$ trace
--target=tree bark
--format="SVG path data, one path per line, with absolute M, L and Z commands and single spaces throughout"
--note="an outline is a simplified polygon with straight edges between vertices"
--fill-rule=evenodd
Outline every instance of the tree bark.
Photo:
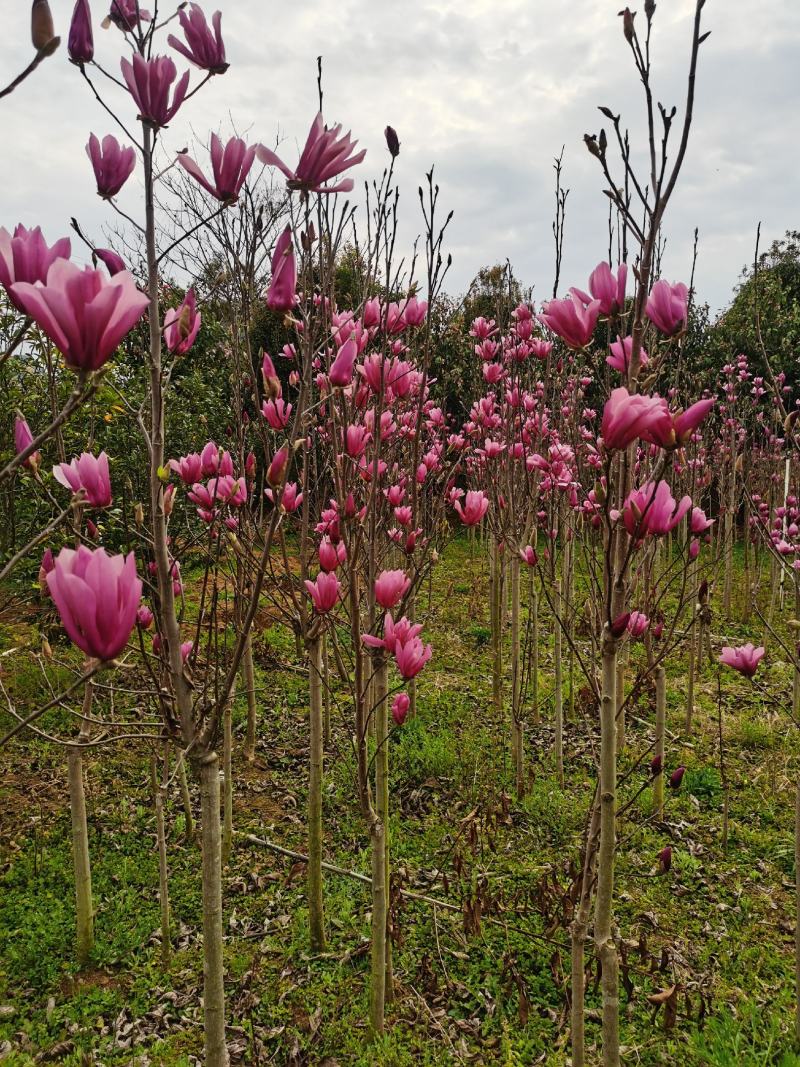
M 310 707 L 309 730 L 308 852 L 309 858 L 307 877 L 310 941 L 312 952 L 323 952 L 325 947 L 322 860 L 323 843 L 322 790 L 324 762 L 322 680 L 323 663 L 322 658 L 322 637 L 318 635 L 309 641 L 309 703 Z
M 219 763 L 216 752 L 210 751 L 199 762 L 202 833 L 204 982 L 203 1005 L 205 1040 L 205 1067 L 228 1067 L 229 1060 L 225 1040 L 225 1008 L 222 915 L 221 836 L 220 813 Z
M 598 874 L 594 932 L 596 951 L 602 971 L 602 1035 L 604 1067 L 619 1067 L 619 1012 L 618 961 L 613 928 L 613 893 L 614 887 L 616 800 L 616 678 L 617 656 L 616 643 L 606 630 L 603 642 L 602 672 L 600 782 L 600 839 L 598 861 Z
M 663 816 L 664 802 L 665 755 L 666 690 L 665 668 L 660 664 L 656 669 L 655 676 L 656 698 L 655 747 L 655 758 L 660 760 L 659 770 L 654 779 L 653 787 L 654 803 L 654 811 L 658 818 Z
M 248 633 L 243 650 L 242 667 L 247 699 L 247 716 L 245 750 L 245 757 L 251 763 L 255 756 L 257 709 L 255 686 L 255 678 L 252 645 L 252 636 Z
M 94 945 L 93 897 L 83 772 L 83 748 L 72 746 L 68 752 L 68 780 L 71 818 L 76 901 L 77 958 L 80 965 L 85 966 L 89 961 Z M 83 706 L 84 715 L 88 715 L 92 705 L 92 684 L 89 680 L 85 686 Z M 82 718 L 77 743 L 81 745 L 88 741 L 90 732 L 88 720 Z

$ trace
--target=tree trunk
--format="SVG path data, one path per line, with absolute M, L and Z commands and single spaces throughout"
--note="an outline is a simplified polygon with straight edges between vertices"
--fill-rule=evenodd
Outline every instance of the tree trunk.
M 660 760 L 659 770 L 654 779 L 653 788 L 654 801 L 653 805 L 656 816 L 661 818 L 663 814 L 664 802 L 665 754 L 666 687 L 665 670 L 662 664 L 656 668 L 655 677 L 656 699 L 655 745 L 655 757 Z
M 255 756 L 257 706 L 255 688 L 255 677 L 251 634 L 248 634 L 243 650 L 242 663 L 242 668 L 247 699 L 247 716 L 245 750 L 245 756 L 248 761 L 252 762 Z
M 376 802 L 376 813 L 383 827 L 385 898 L 385 915 L 384 924 L 386 929 L 384 951 L 385 955 L 384 978 L 385 989 L 384 998 L 386 1004 L 391 1004 L 394 992 L 392 949 L 389 919 L 390 863 L 389 802 L 389 752 L 388 729 L 388 659 L 381 653 L 375 656 L 374 688 L 376 727 L 375 786 Z
M 600 823 L 600 808 L 595 795 L 586 840 L 580 895 L 574 918 L 570 928 L 571 940 L 571 1067 L 585 1067 L 585 1016 L 584 1012 L 585 990 L 585 947 L 591 906 L 593 881 L 597 855 L 597 839 Z
M 223 943 L 219 760 L 216 752 L 212 751 L 201 758 L 199 768 L 201 801 L 204 975 L 203 1005 L 205 1040 L 205 1067 L 228 1067 L 229 1062 L 225 1037 L 225 1009 Z
M 385 828 L 381 820 L 375 817 L 370 828 L 372 889 L 372 910 L 371 931 L 372 935 L 371 956 L 370 1001 L 370 1029 L 374 1036 L 382 1035 L 384 1031 L 386 974 L 386 906 L 387 898 Z
M 68 774 L 75 881 L 77 937 L 77 958 L 80 965 L 84 966 L 88 963 L 94 947 L 94 935 L 92 885 L 83 772 L 83 748 L 70 746 L 68 753 Z M 76 741 L 78 745 L 83 745 L 89 738 L 90 732 L 88 720 L 83 718 Z M 84 715 L 88 715 L 92 705 L 92 684 L 89 680 L 85 686 L 83 706 Z
M 554 748 L 557 776 L 560 787 L 564 789 L 563 734 L 563 696 L 562 661 L 561 596 L 561 579 L 556 579 L 553 592 L 554 638 L 554 691 L 555 731 Z
M 233 693 L 226 703 L 223 713 L 223 821 L 221 858 L 223 864 L 227 864 L 232 849 L 233 835 L 233 786 L 232 763 L 232 705 Z
M 325 947 L 322 862 L 323 824 L 322 819 L 323 745 L 322 656 L 322 636 L 316 636 L 309 641 L 309 691 L 310 701 L 309 736 L 310 740 L 308 810 L 308 842 L 309 860 L 307 872 L 310 940 L 312 952 L 323 952 Z
M 796 1000 L 795 1007 L 795 1035 L 796 1043 L 800 1048 L 800 777 L 796 783 L 795 810 L 795 996 Z
M 511 657 L 512 679 L 512 745 L 517 799 L 522 800 L 525 794 L 523 723 L 521 694 L 522 690 L 521 677 L 520 614 L 520 558 L 515 555 L 511 561 Z
M 616 679 L 617 657 L 616 644 L 607 632 L 603 639 L 602 692 L 600 717 L 601 737 L 600 776 L 600 839 L 598 861 L 598 874 L 594 932 L 596 951 L 602 971 L 602 1038 L 604 1067 L 619 1067 L 619 1000 L 618 961 L 613 928 L 613 895 L 614 887 L 616 800 Z
M 159 894 L 161 929 L 161 947 L 162 963 L 165 969 L 169 966 L 171 953 L 170 910 L 168 883 L 167 848 L 165 826 L 165 784 L 158 780 L 158 758 L 154 754 L 151 761 L 151 783 L 154 799 L 156 819 L 157 844 L 159 863 Z M 164 757 L 166 778 L 166 755 L 167 751 L 165 746 Z
M 192 807 L 187 775 L 186 770 L 186 761 L 183 753 L 181 752 L 178 757 L 178 777 L 185 820 L 185 837 L 188 842 L 194 842 L 194 823 Z

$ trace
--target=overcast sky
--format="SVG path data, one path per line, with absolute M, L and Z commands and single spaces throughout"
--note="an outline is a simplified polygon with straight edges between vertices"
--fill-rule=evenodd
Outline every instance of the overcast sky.
M 607 207 L 598 166 L 583 147 L 582 134 L 600 129 L 599 103 L 620 112 L 641 146 L 642 97 L 617 13 L 623 0 L 410 0 L 406 3 L 377 0 L 225 0 L 204 6 L 208 14 L 221 5 L 229 69 L 189 102 L 163 137 L 171 151 L 213 128 L 230 129 L 231 120 L 252 139 L 271 144 L 282 137 L 281 153 L 291 165 L 316 110 L 316 55 L 324 56 L 325 119 L 350 127 L 368 156 L 356 176 L 361 179 L 377 176 L 388 160 L 382 132 L 388 122 L 397 129 L 402 145 L 396 171 L 401 189 L 402 242 L 407 249 L 420 225 L 417 187 L 434 163 L 444 209 L 455 210 L 448 246 L 455 260 L 447 288 L 461 292 L 481 266 L 510 259 L 522 284 L 535 286 L 534 299 L 550 296 L 553 272 L 553 158 L 564 148 L 564 177 L 569 188 L 562 287 L 585 286 L 588 273 L 607 252 Z M 800 0 L 707 0 L 703 23 L 712 34 L 701 50 L 695 119 L 686 162 L 668 217 L 664 274 L 688 280 L 693 229 L 700 227 L 697 295 L 715 310 L 725 306 L 742 266 L 751 259 L 756 226 L 760 219 L 765 243 L 798 226 L 800 62 Z M 2 104 L 3 151 L 0 155 L 1 225 L 41 223 L 50 240 L 64 234 L 74 214 L 100 242 L 108 208 L 97 198 L 84 148 L 89 132 L 117 132 L 67 58 L 65 44 L 73 0 L 50 0 L 63 48 Z M 653 35 L 656 98 L 682 112 L 694 0 L 660 0 Z M 0 47 L 1 81 L 8 82 L 30 59 L 27 3 L 0 0 L 4 30 Z M 92 0 L 97 58 L 117 73 L 122 42 L 119 31 L 98 26 L 108 6 Z M 109 100 L 132 122 L 136 111 L 123 92 L 110 85 Z M 124 205 L 138 214 L 140 189 L 132 179 Z

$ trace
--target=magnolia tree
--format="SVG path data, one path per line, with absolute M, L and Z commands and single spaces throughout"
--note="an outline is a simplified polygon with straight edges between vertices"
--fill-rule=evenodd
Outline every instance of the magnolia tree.
M 210 133 L 208 150 L 170 151 L 169 124 L 203 86 L 228 71 L 219 11 L 209 20 L 196 3 L 163 17 L 131 0 L 111 0 L 107 59 L 95 56 L 94 21 L 88 0 L 77 0 L 69 29 L 68 53 L 114 132 L 91 133 L 85 150 L 98 193 L 120 219 L 116 248 L 97 248 L 76 219 L 72 229 L 91 251 L 93 266 L 78 266 L 67 236 L 49 244 L 38 228 L 0 229 L 0 281 L 10 306 L 4 362 L 29 360 L 47 380 L 50 415 L 31 427 L 24 410 L 14 414 L 14 452 L 0 470 L 0 480 L 34 497 L 48 520 L 2 564 L 0 581 L 39 556 L 42 597 L 84 659 L 68 685 L 41 708 L 8 707 L 15 721 L 2 743 L 28 730 L 67 747 L 76 889 L 78 959 L 89 961 L 95 936 L 82 756 L 91 745 L 134 739 L 151 747 L 159 859 L 162 951 L 167 960 L 171 938 L 164 798 L 177 780 L 191 840 L 194 818 L 187 767 L 199 784 L 202 857 L 205 1063 L 227 1064 L 223 953 L 222 869 L 235 844 L 232 703 L 240 685 L 248 703 L 243 755 L 253 759 L 260 730 L 252 635 L 262 609 L 291 630 L 308 691 L 307 900 L 309 946 L 316 954 L 326 949 L 324 763 L 334 729 L 353 748 L 353 792 L 370 854 L 370 1032 L 380 1036 L 395 992 L 393 949 L 398 934 L 390 843 L 390 758 L 394 734 L 416 713 L 416 681 L 436 654 L 427 638 L 423 592 L 452 534 L 462 528 L 489 555 L 493 717 L 510 750 L 518 801 L 528 789 L 527 731 L 550 716 L 554 772 L 563 789 L 573 773 L 565 742 L 577 718 L 579 685 L 598 729 L 597 773 L 570 895 L 570 1033 L 573 1067 L 585 1063 L 586 940 L 591 930 L 602 997 L 602 1057 L 607 1067 L 620 1063 L 619 953 L 614 884 L 618 833 L 641 792 L 652 789 L 652 817 L 658 820 L 684 775 L 666 729 L 666 662 L 686 659 L 685 735 L 692 731 L 696 683 L 710 670 L 712 603 L 728 618 L 735 608 L 734 546 L 745 541 L 743 620 L 758 614 L 764 641 L 722 645 L 717 660 L 719 769 L 724 788 L 724 848 L 732 794 L 725 764 L 723 666 L 742 675 L 755 693 L 765 646 L 774 641 L 794 668 L 793 721 L 800 717 L 800 658 L 778 623 L 781 612 L 800 615 L 800 529 L 796 405 L 765 350 L 761 377 L 735 354 L 711 390 L 683 373 L 692 286 L 657 277 L 660 231 L 683 164 L 692 122 L 703 0 L 695 1 L 684 117 L 654 103 L 650 56 L 655 4 L 647 1 L 640 24 L 626 7 L 621 24 L 646 101 L 643 164 L 637 165 L 620 115 L 601 107 L 610 129 L 585 138 L 602 169 L 618 240 L 582 287 L 558 298 L 566 200 L 558 169 L 554 298 L 536 307 L 508 275 L 494 311 L 464 324 L 462 341 L 480 364 L 481 394 L 466 396 L 460 418 L 446 411 L 431 373 L 443 284 L 450 264 L 433 171 L 421 189 L 425 252 L 408 263 L 396 254 L 399 191 L 393 168 L 401 147 L 394 128 L 384 130 L 388 166 L 367 192 L 363 225 L 349 196 L 365 152 L 340 125 L 326 126 L 320 106 L 296 163 L 261 143 Z M 194 359 L 213 318 L 214 352 L 228 383 L 231 435 L 220 445 L 198 421 L 191 447 L 175 446 L 182 369 Z M 140 436 L 147 494 L 137 503 L 91 431 L 79 455 L 68 454 L 63 433 L 98 396 L 113 404 Z M 44 3 L 34 3 L 34 67 L 56 47 Z M 45 730 L 49 710 L 76 701 L 77 736 Z M 141 217 L 124 214 L 116 198 L 135 173 L 143 188 Z M 654 721 L 637 730 L 638 696 L 653 690 Z M 552 671 L 545 673 L 538 649 L 546 628 L 553 634 Z M 756 593 L 765 575 L 771 582 L 769 607 L 762 613 Z M 670 844 L 656 857 L 656 875 L 671 870 Z M 357 264 L 345 293 L 340 269 L 344 260 Z M 269 344 L 256 344 L 267 315 Z

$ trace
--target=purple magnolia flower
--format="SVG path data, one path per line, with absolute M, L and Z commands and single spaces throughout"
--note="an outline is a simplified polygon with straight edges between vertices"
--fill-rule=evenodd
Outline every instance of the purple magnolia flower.
M 91 62 L 94 53 L 93 36 L 91 13 L 88 0 L 76 0 L 70 24 L 68 39 L 68 53 L 70 61 L 78 65 Z
M 108 133 L 103 139 L 102 144 L 93 132 L 85 148 L 94 170 L 98 194 L 108 200 L 119 192 L 135 168 L 136 154 L 132 147 L 122 147 L 114 136 Z
M 365 158 L 366 150 L 352 154 L 357 142 L 352 141 L 349 132 L 342 137 L 340 124 L 331 129 L 324 126 L 321 111 L 312 124 L 306 143 L 295 170 L 291 170 L 274 152 L 262 145 L 257 148 L 258 158 L 266 165 L 277 166 L 286 177 L 289 188 L 312 192 L 324 193 L 349 192 L 353 187 L 353 180 L 348 178 L 330 187 L 322 184 L 361 162 Z
M 112 499 L 108 459 L 104 450 L 96 457 L 90 453 L 82 453 L 80 457 L 74 459 L 68 464 L 64 462 L 53 467 L 53 474 L 57 481 L 70 490 L 74 494 L 84 490 L 86 503 L 92 507 L 103 508 L 111 505 Z
M 109 556 L 103 548 L 90 549 L 80 544 L 77 550 L 63 548 L 55 560 L 54 567 L 46 576 L 47 585 L 68 636 L 88 656 L 105 661 L 111 660 L 122 652 L 134 627 L 142 593 L 142 582 L 137 578 L 134 554 Z
M 18 282 L 11 287 L 12 300 L 37 323 L 61 352 L 68 366 L 81 371 L 96 371 L 107 361 L 127 334 L 142 316 L 150 299 L 137 288 L 132 275 L 123 270 L 109 280 L 105 272 L 88 267 L 83 269 L 65 259 L 59 259 L 48 269 L 46 284 Z
M 210 153 L 214 183 L 209 182 L 196 162 L 186 153 L 180 153 L 177 158 L 181 166 L 212 196 L 224 203 L 234 203 L 251 168 L 255 157 L 256 146 L 248 147 L 242 138 L 232 137 L 223 148 L 220 138 L 212 133 Z
M 29 230 L 20 223 L 15 229 L 12 237 L 5 228 L 0 227 L 0 283 L 6 290 L 13 305 L 24 314 L 25 308 L 18 298 L 12 293 L 11 288 L 16 282 L 45 282 L 50 266 L 58 259 L 68 259 L 71 253 L 71 243 L 69 238 L 61 238 L 51 248 L 47 245 L 39 227 Z
M 194 289 L 190 288 L 179 308 L 169 308 L 165 314 L 163 330 L 166 344 L 169 351 L 174 355 L 184 355 L 192 346 L 197 336 L 202 320 L 201 313 L 197 310 Z
M 267 306 L 272 310 L 279 311 L 289 311 L 295 305 L 297 273 L 292 238 L 291 228 L 288 224 L 283 232 L 276 242 L 271 263 L 272 275 L 270 284 L 266 297 Z
M 217 11 L 212 17 L 213 32 L 209 27 L 204 13 L 199 5 L 192 3 L 188 16 L 185 10 L 179 10 L 179 20 L 186 40 L 185 44 L 173 35 L 169 35 L 167 40 L 170 46 L 199 68 L 207 71 L 212 74 L 223 74 L 230 65 L 226 62 L 225 49 L 221 34 L 221 12 Z
M 680 334 L 686 329 L 688 314 L 688 290 L 685 284 L 681 283 L 672 284 L 661 278 L 653 286 L 646 307 L 646 315 L 662 333 L 670 337 Z
M 150 12 L 139 5 L 138 0 L 111 0 L 108 20 L 124 32 L 131 32 L 142 22 L 150 22 L 152 17 Z
M 127 270 L 126 264 L 120 255 L 109 249 L 93 249 L 93 255 L 105 265 L 108 270 L 111 277 L 119 273 Z
M 177 69 L 171 58 L 160 55 L 146 60 L 137 53 L 133 55 L 132 63 L 123 57 L 120 64 L 123 76 L 130 92 L 139 110 L 140 118 L 155 128 L 163 127 L 173 118 L 178 111 L 186 95 L 190 76 L 187 70 L 177 82 L 170 104 L 170 89 L 177 76 Z

